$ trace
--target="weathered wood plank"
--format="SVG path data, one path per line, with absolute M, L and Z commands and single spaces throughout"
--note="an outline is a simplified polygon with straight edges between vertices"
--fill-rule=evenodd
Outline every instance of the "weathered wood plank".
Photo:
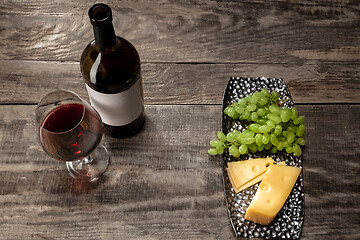
M 8 106 L 0 106 L 0 200 L 0 230 L 4 239 L 81 239 L 85 237 L 89 239 L 139 239 L 232 239 L 233 233 L 227 216 L 222 186 L 221 163 L 217 157 L 209 157 L 206 153 L 209 141 L 220 127 L 220 106 L 210 106 L 192 105 L 184 106 L 146 105 L 147 122 L 143 131 L 135 137 L 119 140 L 108 138 L 103 139 L 112 156 L 112 163 L 103 180 L 92 185 L 80 185 L 73 182 L 67 174 L 63 163 L 50 159 L 39 147 L 35 133 L 34 114 L 34 106 Z M 340 105 L 300 106 L 299 111 L 307 117 L 307 145 L 304 150 L 303 161 L 306 199 L 305 222 L 302 239 L 352 239 L 357 239 L 359 230 L 359 208 L 360 202 L 358 195 L 360 145 L 359 138 L 360 105 Z
M 144 84 L 145 104 L 221 104 L 223 92 L 230 76 L 259 76 L 283 78 L 286 82 L 296 103 L 360 103 L 360 63 L 349 64 L 345 63 L 324 63 L 299 65 L 287 64 L 183 64 L 161 63 L 142 63 L 142 69 Z M 85 87 L 80 72 L 78 62 L 50 62 L 28 61 L 0 60 L 0 104 L 36 104 L 42 96 L 55 89 L 62 88 L 72 90 L 78 93 L 83 97 L 87 97 Z
M 359 1 L 348 1 L 336 2 L 329 0 L 318 2 L 294 0 L 290 1 L 183 1 L 144 1 L 107 1 L 113 8 L 114 24 L 117 33 L 131 41 L 138 49 L 143 62 L 244 62 L 261 63 L 265 62 L 276 63 L 300 63 L 316 61 L 359 61 L 360 26 Z M 82 50 L 93 37 L 92 29 L 87 16 L 87 10 L 93 4 L 87 1 L 65 2 L 60 0 L 52 1 L 32 1 L 13 2 L 1 1 L 2 5 L 0 12 L 0 58 L 7 59 L 78 61 Z

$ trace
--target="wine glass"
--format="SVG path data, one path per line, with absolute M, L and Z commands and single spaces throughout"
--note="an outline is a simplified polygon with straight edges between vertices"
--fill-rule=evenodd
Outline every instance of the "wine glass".
M 52 158 L 59 160 L 66 161 L 66 165 L 70 175 L 74 178 L 80 181 L 95 181 L 106 171 L 110 160 L 107 149 L 103 145 L 99 144 L 102 138 L 103 132 L 103 127 L 101 117 L 91 105 L 82 99 L 72 91 L 64 90 L 56 90 L 43 97 L 39 102 L 35 110 L 38 129 L 39 140 L 45 152 L 49 154 Z

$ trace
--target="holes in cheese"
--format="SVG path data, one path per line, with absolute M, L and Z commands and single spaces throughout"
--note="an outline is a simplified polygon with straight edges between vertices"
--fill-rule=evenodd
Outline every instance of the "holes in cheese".
M 232 185 L 235 192 L 237 193 L 253 185 L 262 180 L 263 175 L 267 169 L 270 164 L 274 163 L 274 160 L 270 157 L 268 158 L 261 158 L 245 160 L 245 161 L 228 162 L 228 166 L 227 171 L 231 185 Z
M 281 209 L 288 197 L 301 171 L 301 169 L 297 167 L 288 166 L 271 164 L 266 172 L 264 173 L 263 178 L 255 195 L 247 210 L 245 215 L 245 219 L 250 221 L 264 225 L 269 225 Z

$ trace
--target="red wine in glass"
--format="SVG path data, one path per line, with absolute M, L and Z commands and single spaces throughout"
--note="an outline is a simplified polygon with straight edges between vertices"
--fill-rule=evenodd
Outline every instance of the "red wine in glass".
M 39 126 L 39 140 L 44 150 L 52 157 L 58 160 L 67 161 L 67 165 L 70 175 L 79 180 L 86 181 L 92 181 L 97 179 L 102 173 L 106 171 L 109 161 L 108 153 L 105 147 L 99 146 L 103 133 L 103 128 L 100 116 L 88 103 L 84 101 L 74 93 L 64 90 L 59 90 L 46 95 L 39 103 L 36 110 L 36 115 Z
M 81 159 L 87 156 L 93 151 L 100 141 L 102 137 L 102 129 L 100 120 L 96 112 L 90 110 L 93 109 L 86 109 L 82 104 L 74 103 L 70 103 L 58 107 L 49 112 L 42 122 L 40 130 L 40 140 L 45 150 L 56 159 L 67 161 L 72 161 Z

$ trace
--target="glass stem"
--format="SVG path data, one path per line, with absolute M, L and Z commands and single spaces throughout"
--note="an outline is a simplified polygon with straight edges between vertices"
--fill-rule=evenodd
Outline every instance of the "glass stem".
M 83 165 L 87 165 L 93 162 L 94 159 L 90 156 L 88 156 L 80 160 L 79 164 L 77 165 L 76 170 L 80 171 L 81 170 L 82 170 Z
M 93 162 L 94 159 L 90 156 L 88 156 L 84 158 L 81 160 L 82 165 L 83 164 L 91 164 L 89 163 Z

